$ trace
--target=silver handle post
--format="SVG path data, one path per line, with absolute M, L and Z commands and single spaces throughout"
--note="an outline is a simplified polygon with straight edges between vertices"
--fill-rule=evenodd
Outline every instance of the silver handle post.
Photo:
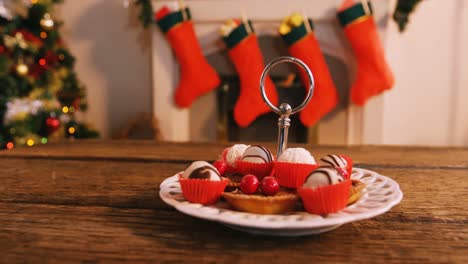
M 314 79 L 312 73 L 305 63 L 300 60 L 296 58 L 287 56 L 283 56 L 276 59 L 270 62 L 265 68 L 262 73 L 260 80 L 260 90 L 262 97 L 264 101 L 273 111 L 279 115 L 278 124 L 278 137 L 277 156 L 278 158 L 287 147 L 288 136 L 288 132 L 290 125 L 290 115 L 294 114 L 302 110 L 309 102 L 313 95 L 314 87 Z M 306 72 L 309 78 L 309 87 L 308 92 L 304 100 L 300 105 L 293 109 L 289 104 L 285 103 L 280 104 L 279 108 L 271 103 L 268 98 L 266 94 L 264 84 L 266 77 L 273 66 L 286 62 L 295 64 L 303 68 Z

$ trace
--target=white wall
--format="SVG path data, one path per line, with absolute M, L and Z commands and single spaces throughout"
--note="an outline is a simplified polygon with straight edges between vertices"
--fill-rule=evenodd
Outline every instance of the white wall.
M 411 17 L 406 31 L 402 34 L 398 33 L 395 23 L 391 23 L 386 38 L 387 57 L 396 77 L 396 84 L 392 91 L 386 93 L 384 97 L 383 144 L 425 145 L 468 145 L 468 106 L 465 102 L 468 98 L 468 2 L 463 0 L 444 1 L 440 0 L 422 1 Z
M 113 135 L 132 117 L 141 112 L 152 113 L 152 108 L 151 95 L 152 95 L 150 67 L 150 32 L 144 32 L 138 22 L 134 8 L 130 9 L 123 8 L 123 1 L 111 0 L 85 0 L 75 1 L 69 0 L 58 6 L 57 14 L 64 23 L 62 30 L 65 40 L 77 60 L 76 70 L 81 81 L 86 85 L 89 108 L 85 118 L 94 124 L 104 138 Z

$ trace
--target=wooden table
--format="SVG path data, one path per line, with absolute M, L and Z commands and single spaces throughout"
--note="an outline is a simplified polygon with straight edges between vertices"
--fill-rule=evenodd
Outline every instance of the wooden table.
M 186 216 L 165 205 L 158 197 L 159 185 L 163 179 L 181 170 L 192 160 L 214 160 L 225 146 L 214 144 L 176 144 L 139 141 L 79 141 L 72 143 L 50 144 L 39 147 L 0 151 L 0 262 L 9 263 L 70 262 L 93 263 L 126 262 L 132 263 L 149 262 L 201 262 L 246 263 L 275 262 L 281 263 L 357 262 L 417 262 L 468 263 L 468 149 L 456 148 L 378 147 L 342 147 L 306 146 L 317 157 L 330 153 L 341 153 L 353 157 L 357 166 L 371 169 L 395 179 L 400 185 L 404 193 L 403 201 L 389 212 L 373 219 L 347 224 L 331 232 L 315 236 L 290 238 L 255 236 L 228 229 L 222 225 Z

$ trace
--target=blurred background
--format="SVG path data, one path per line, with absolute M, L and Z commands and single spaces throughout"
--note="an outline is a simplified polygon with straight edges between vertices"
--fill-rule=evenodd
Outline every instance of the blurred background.
M 296 115 L 292 120 L 291 141 L 327 144 L 378 144 L 401 145 L 468 146 L 468 106 L 464 102 L 468 97 L 468 64 L 468 2 L 461 0 L 446 1 L 438 0 L 408 1 L 384 0 L 371 0 L 373 17 L 380 43 L 373 43 L 373 49 L 381 49 L 395 80 L 394 84 L 369 98 L 362 106 L 352 102 L 350 95 L 358 74 L 361 59 L 379 68 L 372 54 L 356 53 L 355 42 L 347 33 L 347 26 L 339 23 L 337 13 L 343 4 L 341 0 L 319 1 L 273 1 L 256 0 L 252 1 L 161 1 L 81 0 L 58 3 L 51 14 L 53 20 L 64 22 L 59 30 L 68 50 L 75 58 L 74 71 L 86 88 L 87 110 L 74 115 L 73 119 L 88 124 L 91 130 L 96 130 L 102 138 L 139 138 L 175 141 L 275 141 L 277 114 L 261 115 L 246 128 L 238 126 L 233 113 L 241 85 L 238 72 L 219 31 L 221 26 L 231 18 L 248 18 L 252 23 L 265 64 L 279 56 L 290 55 L 290 48 L 279 35 L 278 28 L 294 11 L 313 20 L 315 34 L 338 94 L 338 103 L 314 124 L 305 125 Z M 217 72 L 221 80 L 220 86 L 199 97 L 188 107 L 183 108 L 174 104 L 174 93 L 180 80 L 179 61 L 173 54 L 174 43 L 168 42 L 166 34 L 152 20 L 150 26 L 144 28 L 144 9 L 149 2 L 152 9 L 149 17 L 166 6 L 172 10 L 189 7 L 196 37 L 206 60 Z M 282 64 L 270 73 L 281 101 L 298 104 L 306 92 L 294 68 Z M 370 33 L 364 30 L 357 34 L 367 41 Z M 48 137 L 51 133 L 50 129 L 38 138 Z M 401 12 L 395 16 L 399 3 Z M 22 144 L 27 143 L 28 137 L 24 137 Z M 255 69 L 246 69 L 254 74 Z

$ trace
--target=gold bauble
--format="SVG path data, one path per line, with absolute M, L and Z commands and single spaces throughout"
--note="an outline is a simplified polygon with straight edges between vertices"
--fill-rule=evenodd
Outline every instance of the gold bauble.
M 27 75 L 29 71 L 29 69 L 27 65 L 23 63 L 19 63 L 16 67 L 16 71 L 18 75 L 23 76 Z
M 54 25 L 54 22 L 49 13 L 45 13 L 43 17 L 40 21 L 40 24 L 42 28 L 46 30 L 50 30 L 53 29 Z

